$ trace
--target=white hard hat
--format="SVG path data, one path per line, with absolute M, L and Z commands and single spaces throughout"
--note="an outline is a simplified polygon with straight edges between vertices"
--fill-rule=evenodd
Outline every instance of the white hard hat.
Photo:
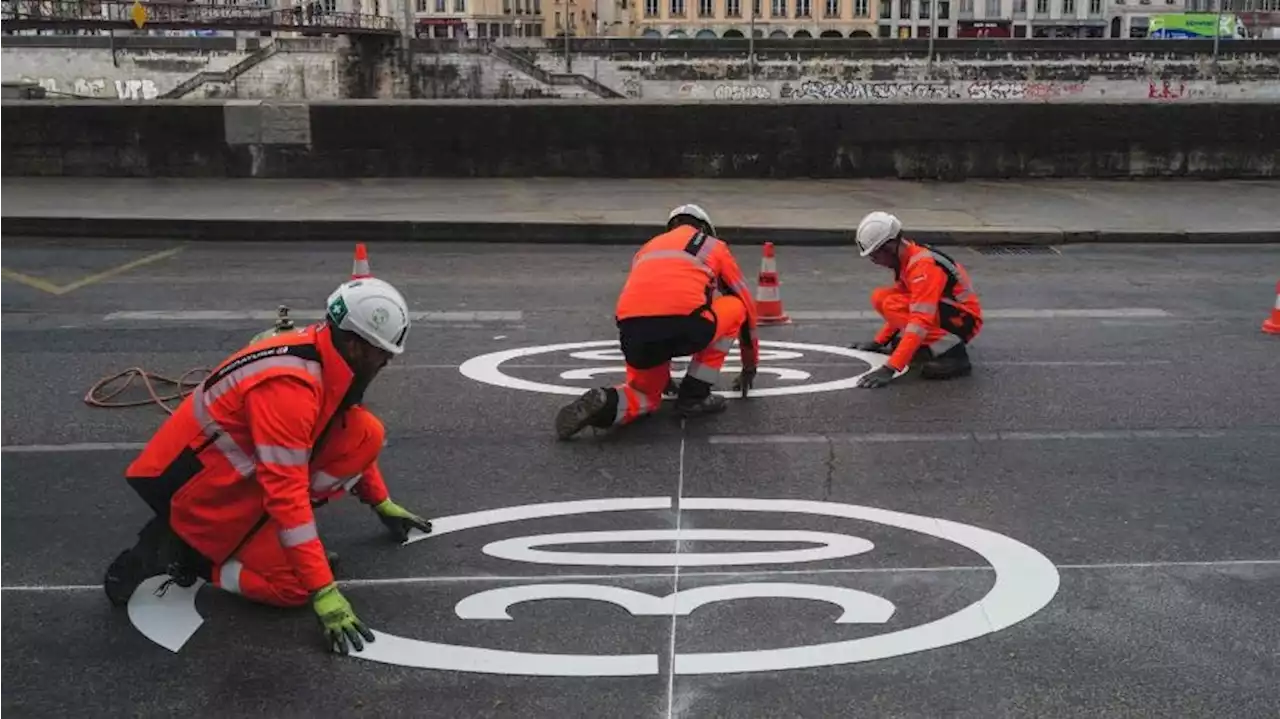
M 375 278 L 361 278 L 342 283 L 328 298 L 327 317 L 340 329 L 353 332 L 371 344 L 396 356 L 402 353 L 410 322 L 407 306 L 401 294 L 386 281 Z
M 860 249 L 860 255 L 865 258 L 874 252 L 888 241 L 898 236 L 902 229 L 902 224 L 896 216 L 882 211 L 877 211 L 867 214 L 859 223 L 856 234 L 856 241 Z
M 685 204 L 675 208 L 669 213 L 668 222 L 677 216 L 682 215 L 688 215 L 705 223 L 710 229 L 711 234 L 715 234 L 715 228 L 707 212 L 697 204 Z

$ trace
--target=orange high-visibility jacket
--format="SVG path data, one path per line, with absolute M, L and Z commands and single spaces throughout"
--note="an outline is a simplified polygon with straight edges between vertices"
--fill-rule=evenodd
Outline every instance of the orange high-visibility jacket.
M 939 310 L 942 305 L 968 313 L 980 320 L 982 316 L 980 301 L 965 268 L 942 253 L 904 239 L 899 254 L 899 268 L 896 274 L 896 288 L 910 297 L 909 319 L 898 345 L 886 363 L 899 371 L 908 365 L 930 330 L 941 329 Z M 890 340 L 896 329 L 887 323 L 876 336 L 876 341 L 882 344 Z
M 629 275 L 617 301 L 615 313 L 617 320 L 639 317 L 686 315 L 709 309 L 716 288 L 741 299 L 746 308 L 747 322 L 751 337 L 751 347 L 742 347 L 743 356 L 758 357 L 758 314 L 756 304 L 742 272 L 726 243 L 686 225 L 675 228 L 651 239 L 635 253 Z
M 160 428 L 125 473 L 132 480 L 168 482 L 174 491 L 169 507 L 171 528 L 188 544 L 216 564 L 226 561 L 269 518 L 277 522 L 279 538 L 303 585 L 314 592 L 334 580 L 315 522 L 311 500 L 327 498 L 356 482 L 356 492 L 369 499 L 387 496 L 380 473 L 367 471 L 363 478 L 310 477 L 309 464 L 312 451 L 352 384 L 355 375 L 333 345 L 328 327 L 319 323 L 296 332 L 284 333 L 255 342 L 222 362 Z

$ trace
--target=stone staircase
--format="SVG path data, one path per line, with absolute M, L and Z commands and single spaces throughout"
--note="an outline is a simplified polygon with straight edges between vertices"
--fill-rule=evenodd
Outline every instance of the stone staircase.
M 576 85 L 601 98 L 608 99 L 625 98 L 623 94 L 589 77 L 575 73 L 556 73 L 545 70 L 526 57 L 505 47 L 493 43 L 489 48 L 489 53 L 494 57 L 546 85 L 557 86 Z
M 180 99 L 206 83 L 230 83 L 246 72 L 282 51 L 281 41 L 276 40 L 251 53 L 239 62 L 223 71 L 202 71 L 194 75 L 160 96 L 160 99 Z

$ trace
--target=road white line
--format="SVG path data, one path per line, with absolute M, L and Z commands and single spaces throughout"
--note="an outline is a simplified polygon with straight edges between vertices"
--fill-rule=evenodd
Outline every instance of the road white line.
M 58 444 L 10 445 L 0 447 L 0 451 L 7 453 L 57 453 L 80 452 L 115 451 L 136 451 L 145 447 L 145 443 L 135 443 L 118 442 L 114 443 L 80 443 Z
M 109 313 L 102 318 L 106 321 L 155 321 L 200 322 L 249 320 L 269 322 L 276 320 L 278 316 L 276 310 L 246 311 L 204 310 L 147 310 L 143 311 L 121 311 Z M 410 311 L 411 321 L 440 322 L 518 322 L 523 320 L 523 311 L 494 310 L 490 311 Z M 317 310 L 290 310 L 290 318 L 308 322 L 323 319 L 325 312 Z
M 678 596 L 680 572 L 679 557 L 682 544 L 680 534 L 682 523 L 682 507 L 686 441 L 686 420 L 682 419 L 679 451 L 677 491 L 675 506 L 676 513 L 675 524 L 675 562 L 672 575 L 673 580 L 672 597 Z M 675 678 L 677 615 L 678 606 L 673 602 L 672 607 L 669 653 L 668 713 L 668 719 L 674 717 L 675 696 Z
M 673 576 L 673 572 L 647 572 L 645 573 L 520 575 L 429 576 L 347 580 L 338 580 L 339 585 L 352 587 L 398 586 L 418 584 L 479 583 L 488 582 L 533 582 L 668 579 Z M 991 566 L 974 565 L 925 567 L 879 567 L 832 569 L 736 571 L 684 571 L 685 578 L 714 577 L 746 577 L 812 575 L 985 572 L 993 571 Z M 1280 559 L 1246 559 L 1232 560 L 1122 562 L 1054 565 L 1058 570 L 1079 571 L 1213 567 L 1280 566 Z M 102 591 L 101 584 L 65 584 L 61 585 L 12 585 L 0 587 L 0 592 L 67 593 L 87 591 Z
M 1228 437 L 1280 437 L 1280 427 L 1252 427 L 1235 429 L 1161 429 L 973 432 L 928 433 L 804 434 L 782 435 L 725 434 L 707 436 L 707 443 L 725 445 L 787 444 L 824 444 L 828 442 L 861 444 L 866 443 L 953 442 L 1051 441 L 1060 440 L 1104 441 L 1127 440 L 1212 439 Z
M 988 309 L 983 312 L 984 319 L 1100 319 L 1173 317 L 1171 313 L 1165 310 L 1156 308 L 1071 308 L 1049 309 L 1010 308 L 1008 309 Z M 845 320 L 850 321 L 882 319 L 873 311 L 814 311 L 796 310 L 787 312 L 793 320 L 828 321 Z

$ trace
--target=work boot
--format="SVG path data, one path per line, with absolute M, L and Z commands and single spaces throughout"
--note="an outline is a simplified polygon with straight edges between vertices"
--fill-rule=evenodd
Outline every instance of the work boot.
M 156 516 L 139 533 L 139 539 L 134 546 L 118 555 L 105 572 L 103 583 L 104 589 L 110 602 L 117 607 L 126 605 L 140 583 L 153 576 L 169 573 L 171 564 L 176 559 L 172 540 L 176 540 L 165 519 Z M 179 572 L 185 576 L 174 578 L 186 580 L 186 572 Z M 194 584 L 194 575 L 189 580 Z
M 711 392 L 712 385 L 702 380 L 686 376 L 680 383 L 678 395 L 674 407 L 676 413 L 685 418 L 704 415 L 717 414 L 724 411 L 727 407 L 727 401 L 722 397 Z
M 606 428 L 612 425 L 613 417 L 617 410 L 617 392 L 611 388 L 593 388 L 568 405 L 559 410 L 555 419 L 555 429 L 559 440 L 567 440 L 587 426 Z
M 950 379 L 969 375 L 972 368 L 965 344 L 961 342 L 934 359 L 924 363 L 921 370 L 921 376 L 926 379 Z

